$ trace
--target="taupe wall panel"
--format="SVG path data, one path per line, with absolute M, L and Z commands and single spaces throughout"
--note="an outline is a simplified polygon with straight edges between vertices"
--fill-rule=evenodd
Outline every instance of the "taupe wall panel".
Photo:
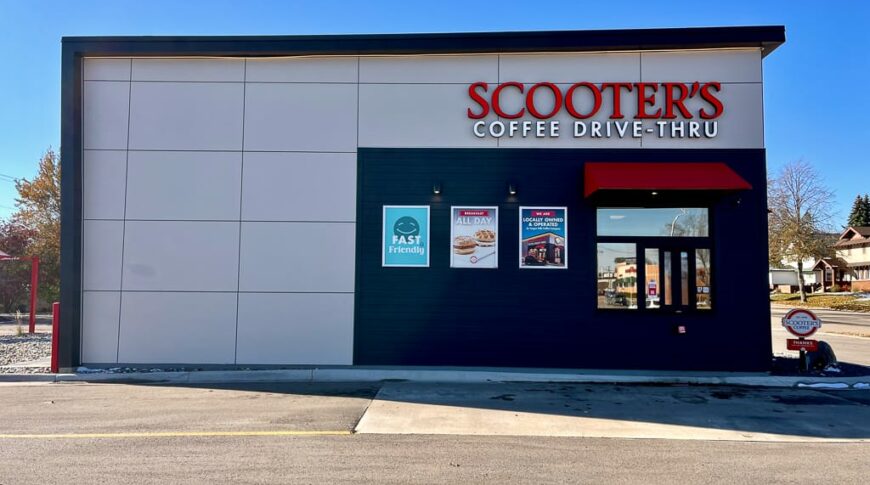
M 127 221 L 125 225 L 124 242 L 124 271 L 123 290 L 180 291 L 236 291 L 238 284 L 238 236 L 239 226 L 236 222 L 164 221 Z
M 244 84 L 238 83 L 156 82 L 133 82 L 131 96 L 130 149 L 165 150 L 240 150 L 242 146 L 242 123 Z
M 137 151 L 129 153 L 126 219 L 175 220 L 205 220 L 238 221 L 242 170 L 242 154 L 238 152 L 149 151 Z
M 235 331 L 236 293 L 127 292 L 123 296 L 121 311 L 121 323 L 118 361 L 124 363 L 179 363 L 232 364 L 235 359 Z
M 356 215 L 356 182 L 357 162 L 355 153 L 333 153 L 247 152 L 245 156 L 245 166 L 242 208 L 242 218 L 246 221 L 303 221 L 354 222 Z

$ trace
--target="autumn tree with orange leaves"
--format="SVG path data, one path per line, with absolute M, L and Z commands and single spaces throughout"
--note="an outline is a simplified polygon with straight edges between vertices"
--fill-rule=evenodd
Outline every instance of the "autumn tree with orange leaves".
M 16 201 L 17 212 L 10 218 L 10 225 L 7 229 L 15 229 L 23 233 L 28 243 L 25 247 L 9 249 L 23 250 L 25 254 L 15 254 L 15 256 L 36 256 L 40 257 L 39 294 L 41 302 L 57 301 L 59 297 L 60 283 L 59 267 L 60 259 L 60 163 L 57 153 L 49 148 L 41 158 L 37 175 L 31 179 L 20 179 L 16 181 L 16 188 L 19 195 Z

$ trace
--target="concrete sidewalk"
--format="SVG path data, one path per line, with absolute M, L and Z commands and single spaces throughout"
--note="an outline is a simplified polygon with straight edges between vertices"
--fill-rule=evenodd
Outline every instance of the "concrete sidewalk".
M 844 392 L 819 392 L 785 389 L 750 389 L 735 387 L 584 385 L 570 384 L 470 384 L 436 385 L 421 383 L 384 383 L 354 431 L 359 433 L 392 434 L 527 436 L 787 442 L 870 442 L 870 391 Z
M 121 383 L 140 382 L 191 384 L 263 382 L 367 382 L 400 381 L 436 383 L 538 382 L 652 384 L 727 385 L 773 387 L 798 387 L 805 386 L 858 389 L 870 384 L 870 376 L 848 377 L 778 376 L 761 373 L 735 373 L 596 370 L 455 368 L 390 368 L 329 367 L 323 368 L 266 369 L 260 370 L 215 370 L 164 372 L 109 372 L 97 371 L 72 374 L 0 374 L 0 382 L 116 382 Z

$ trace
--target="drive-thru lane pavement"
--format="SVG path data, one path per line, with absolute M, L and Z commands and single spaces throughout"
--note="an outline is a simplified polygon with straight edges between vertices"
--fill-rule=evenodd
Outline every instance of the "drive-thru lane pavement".
M 870 433 L 870 391 L 821 392 L 816 390 L 689 386 L 625 386 L 597 384 L 485 384 L 457 385 L 406 383 L 361 384 L 323 383 L 246 384 L 185 386 L 121 384 L 0 384 L 0 402 L 4 402 L 0 443 L 0 483 L 190 483 L 238 481 L 321 482 L 524 482 L 531 483 L 576 481 L 639 482 L 659 481 L 756 483 L 760 481 L 831 480 L 843 484 L 870 473 L 867 461 Z M 395 429 L 372 429 L 373 422 L 390 423 Z M 458 433 L 454 435 L 431 435 L 436 430 Z

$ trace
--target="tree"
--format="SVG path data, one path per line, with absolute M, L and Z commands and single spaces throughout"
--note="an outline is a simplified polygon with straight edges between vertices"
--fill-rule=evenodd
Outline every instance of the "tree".
M 25 261 L 0 261 L 0 308 L 7 313 L 13 312 L 26 304 L 30 281 L 30 263 Z M 7 221 L 0 221 L 0 249 L 11 256 L 18 256 L 26 254 L 35 234 L 14 218 Z
M 853 205 L 848 218 L 847 225 L 853 227 L 870 226 L 870 195 L 866 194 L 862 197 L 861 195 L 857 195 L 853 203 Z
M 60 264 L 60 164 L 56 153 L 50 147 L 41 158 L 37 175 L 32 180 L 22 179 L 15 182 L 19 196 L 16 200 L 17 211 L 13 218 L 33 233 L 32 240 L 23 256 L 40 256 L 40 282 L 39 287 L 40 295 L 44 301 L 55 301 L 59 298 L 60 282 L 59 270 Z
M 863 201 L 863 226 L 870 226 L 870 194 L 865 194 Z
M 786 164 L 770 182 L 768 190 L 768 202 L 770 210 L 769 227 L 769 243 L 772 253 L 797 262 L 801 301 L 806 302 L 805 282 L 803 274 L 803 260 L 822 256 L 828 251 L 829 241 L 826 233 L 830 231 L 831 209 L 834 198 L 833 192 L 826 187 L 819 175 L 809 163 L 801 160 Z

